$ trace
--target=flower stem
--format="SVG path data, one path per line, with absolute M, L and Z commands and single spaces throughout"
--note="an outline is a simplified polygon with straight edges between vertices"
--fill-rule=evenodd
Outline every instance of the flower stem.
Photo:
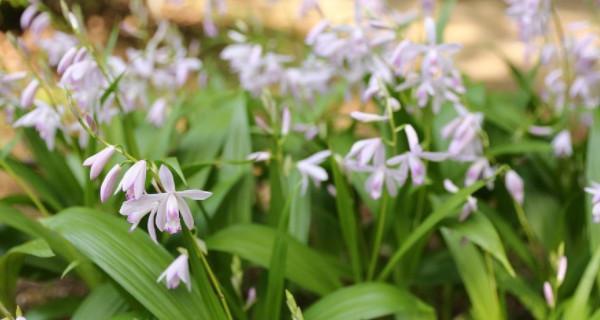
M 0 314 L 1 314 L 7 318 L 4 319 L 14 320 L 14 318 L 11 313 L 7 310 L 3 303 L 0 300 Z
M 202 262 L 206 270 L 212 285 L 213 286 L 229 320 L 233 320 L 233 318 L 230 311 L 226 300 L 224 295 L 220 284 L 208 262 L 203 252 L 195 245 Z
M 368 280 L 372 280 L 375 270 L 383 236 L 383 231 L 385 224 L 387 213 L 388 193 L 384 192 L 379 214 L 377 218 L 377 223 L 373 245 L 372 253 L 369 265 L 367 277 Z

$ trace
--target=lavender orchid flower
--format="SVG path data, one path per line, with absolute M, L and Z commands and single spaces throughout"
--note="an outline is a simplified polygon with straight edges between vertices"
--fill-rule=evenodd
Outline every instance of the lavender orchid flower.
M 144 194 L 137 198 L 125 201 L 121 207 L 120 213 L 127 216 L 129 222 L 132 223 L 132 230 L 136 227 L 144 216 L 150 213 L 148 221 L 148 231 L 152 239 L 156 241 L 155 225 L 161 231 L 165 231 L 171 234 L 178 233 L 181 229 L 180 217 L 188 229 L 194 229 L 194 220 L 189 207 L 184 198 L 195 200 L 204 200 L 211 196 L 211 192 L 195 189 L 180 191 L 176 191 L 173 176 L 169 169 L 162 164 L 159 170 L 160 181 L 166 192 L 154 194 Z
M 54 148 L 56 131 L 61 127 L 61 116 L 56 110 L 44 102 L 37 100 L 34 103 L 35 109 L 26 114 L 13 123 L 13 127 L 34 127 L 38 132 L 40 136 L 45 142 L 48 148 L 52 150 Z M 62 107 L 56 107 L 59 109 Z
M 101 185 L 100 192 L 100 198 L 101 202 L 105 202 L 113 193 L 115 190 L 115 185 L 118 180 L 119 176 L 121 172 L 121 167 L 119 164 L 115 164 L 109 171 L 105 177 Z
M 191 291 L 191 280 L 188 263 L 188 256 L 186 253 L 182 253 L 179 257 L 176 258 L 158 278 L 157 281 L 158 282 L 165 280 L 165 283 L 168 289 L 174 289 L 178 287 L 181 282 L 185 283 L 188 291 Z
M 389 166 L 394 166 L 407 164 L 410 170 L 412 180 L 415 185 L 420 185 L 424 183 L 426 172 L 426 168 L 423 163 L 422 159 L 433 161 L 442 161 L 448 158 L 448 154 L 439 152 L 429 152 L 423 151 L 418 139 L 416 132 L 411 125 L 407 124 L 404 128 L 408 142 L 409 150 L 405 153 L 391 158 L 386 161 Z
M 106 164 L 110 159 L 114 153 L 116 147 L 112 146 L 108 146 L 101 151 L 91 156 L 84 161 L 82 165 L 91 167 L 90 172 L 90 179 L 92 180 L 98 177 L 101 172 Z
M 322 181 L 326 181 L 328 178 L 328 173 L 322 168 L 318 166 L 327 159 L 331 155 L 331 151 L 327 150 L 317 152 L 317 153 L 305 159 L 301 160 L 297 162 L 296 166 L 302 177 L 301 184 L 301 191 L 304 195 L 308 188 L 309 179 L 311 179 L 317 187 Z
M 523 205 L 524 199 L 524 184 L 522 179 L 514 170 L 510 170 L 506 173 L 505 180 L 505 184 L 506 188 L 514 200 L 521 205 Z
M 568 157 L 572 155 L 573 151 L 571 142 L 571 138 L 570 134 L 568 130 L 564 130 L 559 132 L 552 141 L 552 146 L 556 157 Z
M 127 170 L 117 188 L 117 190 L 120 189 L 126 193 L 127 199 L 140 199 L 145 191 L 146 175 L 147 165 L 145 160 L 140 160 Z

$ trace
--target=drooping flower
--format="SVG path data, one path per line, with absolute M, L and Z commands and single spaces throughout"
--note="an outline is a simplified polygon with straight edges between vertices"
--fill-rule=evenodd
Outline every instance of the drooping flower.
M 105 148 L 99 152 L 89 157 L 83 162 L 83 166 L 91 167 L 90 170 L 90 179 L 92 180 L 98 177 L 101 172 L 106 164 L 110 159 L 114 153 L 116 147 L 110 145 Z
M 522 178 L 513 170 L 509 170 L 505 176 L 505 184 L 506 188 L 514 200 L 521 205 L 523 204 L 524 200 L 524 184 Z
M 488 161 L 484 156 L 472 162 L 465 175 L 464 185 L 469 186 L 477 181 L 482 179 L 486 179 L 490 178 L 494 176 L 495 168 L 491 166 Z M 491 180 L 487 187 L 492 189 L 493 185 Z
M 354 111 L 350 114 L 353 119 L 354 119 L 361 122 L 376 122 L 387 121 L 389 116 L 362 112 L 358 111 Z
M 563 255 L 559 257 L 557 267 L 557 276 L 556 274 L 557 284 L 560 286 L 563 282 L 565 278 L 567 270 L 568 262 L 567 257 Z
M 553 308 L 555 304 L 554 294 L 553 289 L 551 285 L 548 281 L 545 281 L 543 285 L 543 291 L 546 302 L 547 303 L 549 307 Z
M 158 127 L 162 126 L 166 118 L 167 99 L 163 98 L 159 98 L 153 103 L 147 116 L 148 121 Z
M 128 221 L 132 224 L 132 230 L 136 227 L 144 216 L 150 213 L 148 221 L 148 231 L 152 239 L 156 242 L 155 225 L 161 231 L 165 231 L 171 234 L 178 233 L 181 229 L 181 224 L 180 220 L 182 219 L 188 229 L 194 229 L 194 220 L 189 207 L 184 198 L 195 200 L 204 200 L 211 196 L 211 192 L 195 189 L 180 191 L 176 191 L 173 176 L 169 169 L 162 164 L 159 170 L 160 181 L 165 192 L 154 194 L 144 194 L 137 198 L 125 201 L 120 208 L 120 213 L 127 216 Z
M 181 282 L 184 282 L 188 290 L 191 291 L 191 280 L 188 263 L 188 255 L 185 253 L 183 253 L 173 261 L 158 278 L 157 281 L 158 282 L 165 280 L 165 283 L 168 289 L 174 289 L 178 287 Z
M 140 160 L 127 170 L 117 188 L 121 190 L 126 193 L 127 199 L 140 199 L 144 192 L 145 192 L 146 174 L 147 165 L 145 160 Z
M 100 192 L 100 198 L 101 202 L 105 202 L 113 193 L 115 189 L 115 185 L 118 180 L 121 170 L 120 164 L 115 164 L 109 171 L 105 177 L 101 185 Z
M 309 179 L 313 181 L 315 185 L 319 186 L 322 181 L 326 181 L 328 179 L 328 175 L 326 171 L 318 165 L 327 159 L 331 155 L 331 151 L 327 150 L 317 152 L 317 153 L 305 159 L 298 161 L 296 165 L 297 168 L 301 174 L 302 178 L 301 183 L 301 190 L 304 195 L 308 188 Z
M 567 157 L 571 156 L 573 151 L 572 148 L 571 139 L 570 134 L 568 130 L 564 130 L 559 132 L 552 141 L 552 146 L 556 157 Z
M 26 87 L 23 91 L 21 98 L 20 105 L 22 108 L 26 108 L 30 107 L 33 103 L 35 96 L 36 93 L 39 87 L 39 82 L 37 79 L 33 79 Z
M 412 180 L 415 185 L 420 185 L 424 183 L 426 172 L 426 168 L 423 163 L 422 159 L 433 161 L 441 161 L 448 158 L 448 154 L 439 152 L 429 152 L 423 151 L 418 139 L 417 133 L 411 125 L 407 124 L 404 128 L 408 142 L 409 150 L 403 154 L 391 158 L 387 160 L 387 165 L 394 166 L 403 164 L 407 164 L 410 170 Z
M 347 167 L 353 168 L 362 167 L 366 165 L 375 157 L 385 158 L 385 150 L 383 144 L 382 138 L 371 138 L 357 141 L 352 145 L 351 149 L 345 158 L 345 163 Z

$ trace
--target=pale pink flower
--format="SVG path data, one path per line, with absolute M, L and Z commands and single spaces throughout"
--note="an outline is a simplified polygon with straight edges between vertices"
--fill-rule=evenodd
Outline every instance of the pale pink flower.
M 366 165 L 376 156 L 384 157 L 385 151 L 383 144 L 382 138 L 371 138 L 357 141 L 352 145 L 351 149 L 345 158 L 347 166 L 352 167 L 361 167 Z
M 153 103 L 147 116 L 148 121 L 158 127 L 162 126 L 166 118 L 167 100 L 164 98 L 159 98 Z
M 13 127 L 34 127 L 46 144 L 49 150 L 53 150 L 55 143 L 55 136 L 56 132 L 61 126 L 61 121 L 60 114 L 53 108 L 44 102 L 37 99 L 34 103 L 36 108 L 23 116 L 13 123 Z
M 37 79 L 33 79 L 27 86 L 23 91 L 21 97 L 20 104 L 22 108 L 26 108 L 30 107 L 33 103 L 36 93 L 39 87 L 39 82 Z
M 89 157 L 83 162 L 83 166 L 91 167 L 90 170 L 90 179 L 92 180 L 98 177 L 101 172 L 106 164 L 110 159 L 114 153 L 116 147 L 110 145 L 105 148 L 99 152 Z
M 552 134 L 552 128 L 548 126 L 537 126 L 533 125 L 528 128 L 528 132 L 533 135 L 542 137 L 549 136 Z
M 448 149 L 448 153 L 456 157 L 462 158 L 473 157 L 481 153 L 482 145 L 479 138 L 483 119 L 483 115 L 480 113 L 471 113 L 463 108 L 458 108 L 461 112 L 458 116 L 443 127 L 441 134 L 444 139 L 451 139 Z
M 145 160 L 140 160 L 127 170 L 117 188 L 121 190 L 126 193 L 128 199 L 139 199 L 145 191 L 146 175 L 147 164 Z
M 183 253 L 173 261 L 162 274 L 158 277 L 157 282 L 165 281 L 166 286 L 170 289 L 174 289 L 178 287 L 181 281 L 183 281 L 187 287 L 188 291 L 191 291 L 191 280 L 188 263 L 188 258 L 187 254 Z
M 354 119 L 361 122 L 379 122 L 386 121 L 388 120 L 388 116 L 384 115 L 380 115 L 371 113 L 367 113 L 358 111 L 354 111 L 350 114 L 353 119 Z
M 493 177 L 495 169 L 491 166 L 488 161 L 485 157 L 481 157 L 472 163 L 468 169 L 465 175 L 464 185 L 469 186 L 479 180 Z M 490 184 L 488 184 L 488 188 L 492 189 L 493 185 L 490 180 Z
M 165 231 L 171 234 L 178 233 L 181 229 L 180 217 L 188 229 L 194 229 L 194 220 L 189 207 L 184 198 L 195 200 L 204 200 L 211 196 L 211 192 L 195 189 L 180 191 L 176 191 L 173 176 L 169 169 L 162 164 L 159 170 L 160 181 L 166 192 L 154 194 L 144 194 L 137 198 L 125 201 L 121 206 L 120 213 L 127 216 L 128 221 L 132 224 L 132 230 L 138 225 L 141 220 L 146 214 L 150 213 L 148 221 L 148 231 L 152 239 L 156 242 L 155 225 L 161 231 Z
M 514 200 L 521 205 L 523 204 L 524 200 L 524 184 L 522 178 L 513 170 L 509 170 L 505 176 L 505 185 L 508 191 Z
M 573 152 L 572 147 L 570 134 L 568 130 L 563 130 L 556 135 L 552 141 L 553 150 L 556 157 L 567 157 L 571 156 Z
M 302 178 L 301 183 L 302 193 L 305 194 L 308 188 L 309 178 L 318 186 L 322 181 L 326 181 L 328 179 L 328 175 L 326 171 L 318 165 L 327 159 L 331 155 L 331 151 L 327 150 L 317 152 L 317 153 L 305 159 L 298 161 L 296 166 L 301 174 Z
M 387 164 L 390 166 L 395 166 L 404 163 L 409 165 L 412 180 L 415 185 L 420 185 L 424 183 L 426 172 L 426 168 L 422 160 L 423 159 L 434 161 L 441 161 L 447 159 L 448 155 L 447 153 L 433 152 L 429 152 L 423 151 L 419 143 L 418 137 L 415 130 L 411 125 L 407 124 L 404 128 L 408 142 L 409 150 L 405 153 L 388 159 Z
M 551 308 L 553 308 L 555 304 L 554 293 L 551 285 L 547 280 L 543 285 L 543 291 L 546 302 Z
M 101 202 L 105 202 L 113 193 L 115 188 L 115 185 L 119 177 L 121 171 L 121 167 L 119 164 L 115 164 L 109 171 L 105 177 L 101 185 L 100 192 L 100 196 Z

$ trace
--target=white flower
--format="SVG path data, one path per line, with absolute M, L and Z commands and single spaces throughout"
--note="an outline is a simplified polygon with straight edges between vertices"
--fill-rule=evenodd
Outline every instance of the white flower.
M 412 180 L 415 185 L 420 185 L 424 183 L 426 172 L 426 168 L 423 163 L 422 159 L 433 161 L 441 161 L 448 158 L 448 154 L 437 152 L 427 152 L 423 151 L 419 143 L 418 137 L 415 130 L 411 125 L 407 124 L 404 129 L 405 131 L 409 146 L 409 150 L 405 153 L 391 158 L 387 160 L 387 164 L 391 166 L 407 164 L 410 170 Z
M 296 167 L 300 172 L 302 177 L 301 186 L 302 193 L 305 194 L 307 190 L 308 186 L 309 178 L 318 186 L 322 181 L 326 181 L 328 179 L 328 175 L 326 171 L 322 168 L 318 166 L 320 164 L 331 155 L 331 151 L 327 150 L 317 152 L 317 153 L 305 159 L 298 161 Z
M 162 274 L 158 277 L 157 282 L 165 281 L 167 288 L 172 289 L 177 288 L 182 280 L 187 287 L 188 291 L 191 291 L 191 279 L 189 271 L 188 260 L 187 254 L 183 253 L 172 262 Z
M 573 152 L 572 147 L 570 134 L 568 130 L 563 130 L 556 135 L 552 141 L 552 144 L 555 156 L 560 157 L 567 157 L 571 156 Z

